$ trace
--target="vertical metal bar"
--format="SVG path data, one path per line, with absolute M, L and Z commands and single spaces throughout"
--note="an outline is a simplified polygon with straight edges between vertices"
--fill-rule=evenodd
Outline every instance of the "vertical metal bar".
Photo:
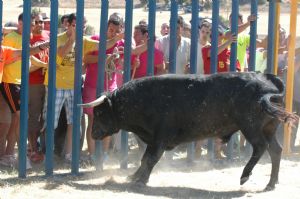
M 56 87 L 56 61 L 57 47 L 58 13 L 58 0 L 51 0 L 50 27 L 50 33 L 51 31 L 50 39 L 49 60 L 48 79 L 48 83 L 47 114 L 46 141 L 46 149 L 45 171 L 47 177 L 53 175 L 53 159 L 54 137 L 54 127 L 55 109 Z
M 77 104 L 81 104 L 82 99 L 81 98 L 82 94 L 81 93 L 81 84 L 82 66 L 83 34 L 83 28 L 84 6 L 84 1 L 80 0 L 77 0 L 76 15 L 76 42 L 75 59 L 74 90 L 73 114 L 73 118 L 72 147 L 72 161 L 71 170 L 72 174 L 78 174 L 79 172 L 79 167 L 80 145 L 80 138 L 81 114 L 81 107 L 77 106 Z
M 211 46 L 211 54 L 210 73 L 212 74 L 217 73 L 218 57 L 218 52 L 217 54 L 218 48 L 218 38 L 219 32 L 218 34 L 219 16 L 219 1 L 217 0 L 213 0 L 212 21 L 212 28 L 211 39 L 212 37 Z M 208 139 L 208 153 L 210 158 L 213 159 L 214 157 L 214 140 L 215 139 L 212 138 Z
M 279 45 L 279 30 L 280 14 L 280 2 L 277 1 L 275 5 L 276 14 L 275 15 L 275 20 L 274 41 L 275 42 L 274 45 L 274 56 L 273 60 L 274 64 L 274 70 L 273 70 L 275 75 L 277 75 L 278 65 L 278 50 L 280 46 Z
M 273 73 L 274 65 L 274 44 L 275 44 L 274 40 L 275 32 L 274 34 L 275 28 L 274 26 L 275 22 L 275 18 L 276 10 L 275 8 L 276 0 L 269 0 L 269 12 L 268 29 L 268 44 L 267 51 L 268 49 L 267 58 L 267 72 L 269 73 Z
M 125 22 L 125 38 L 124 59 L 124 83 L 130 81 L 131 57 L 131 53 L 132 37 L 132 26 L 133 6 L 133 0 L 126 0 Z M 128 165 L 128 132 L 122 130 L 121 135 L 121 150 L 122 154 L 121 165 L 120 165 L 122 169 L 126 169 Z
M 233 0 L 232 2 L 232 6 L 231 25 L 231 31 L 233 35 L 237 35 L 238 33 L 238 21 L 239 5 L 239 1 L 237 0 Z M 230 71 L 235 72 L 236 70 L 237 52 L 237 43 L 233 43 L 231 44 L 230 57 Z M 228 142 L 227 158 L 230 160 L 234 159 L 233 158 L 233 148 L 234 142 L 236 139 L 236 133 L 235 135 L 231 137 L 230 141 Z
M 233 35 L 237 35 L 238 33 L 238 22 L 239 4 L 239 0 L 233 0 L 232 3 L 232 8 L 231 25 L 231 31 Z M 236 71 L 237 52 L 237 44 L 236 42 L 231 44 L 230 57 L 230 71 Z
M 255 71 L 255 67 L 256 61 L 255 63 L 256 57 L 256 45 L 257 27 L 257 20 L 251 22 L 250 31 L 250 53 L 248 69 L 250 71 Z M 257 7 L 258 3 L 257 0 L 252 0 L 251 3 L 251 15 L 253 15 L 257 16 Z
M 148 6 L 149 5 L 148 24 L 148 34 L 149 36 L 147 58 L 147 75 L 149 76 L 154 75 L 154 51 L 155 31 L 156 7 L 156 0 L 149 0 Z
M 2 29 L 3 28 L 2 25 L 3 11 L 3 2 L 4 1 L 0 0 L 0 39 L 1 37 L 2 38 L 3 34 Z M 2 39 L 1 39 L 0 40 L 0 47 L 2 44 Z
M 199 4 L 198 0 L 192 0 L 192 10 L 191 29 L 191 48 L 190 53 L 190 73 L 192 74 L 196 74 L 197 72 L 197 51 L 202 49 L 198 49 L 198 36 L 199 28 L 198 30 L 199 12 Z M 189 162 L 193 162 L 195 157 L 195 142 L 193 142 L 189 144 L 187 148 L 187 161 Z
M 192 0 L 192 15 L 191 26 L 191 38 L 190 63 L 190 73 L 195 74 L 197 73 L 197 60 L 198 36 L 199 29 L 198 28 L 199 14 L 198 12 L 199 8 L 199 4 L 198 0 Z M 200 48 L 199 50 L 201 50 Z
M 170 32 L 169 57 L 169 73 L 176 73 L 176 61 L 177 43 L 177 31 L 178 9 L 178 4 L 176 0 L 171 0 L 171 13 L 170 28 Z
M 296 36 L 297 18 L 297 0 L 291 0 L 290 28 L 290 39 L 288 53 L 288 60 L 287 79 L 290 81 L 286 81 L 286 99 L 285 97 L 287 111 L 292 112 L 293 93 L 294 81 L 294 67 L 295 59 L 294 61 L 295 53 Z M 290 150 L 291 132 L 291 126 L 286 125 L 285 123 L 284 130 L 284 151 L 283 149 L 284 154 L 289 154 L 291 149 Z
M 99 34 L 101 35 L 99 45 L 98 67 L 97 90 L 97 97 L 99 97 L 104 90 L 105 70 L 106 50 L 107 31 L 108 23 L 107 25 L 108 13 L 109 4 L 108 0 L 102 0 L 101 3 L 101 13 L 100 28 L 100 32 Z M 102 141 L 97 140 L 96 143 L 95 155 L 96 157 L 96 169 L 99 171 L 103 170 L 103 151 L 102 146 L 103 148 Z
M 250 32 L 250 54 L 248 67 L 248 71 L 255 71 L 256 65 L 256 46 L 257 28 L 257 20 L 256 20 L 252 22 L 251 21 Z M 258 15 L 258 11 L 257 7 L 258 5 L 258 1 L 256 0 L 252 0 L 251 3 L 251 15 L 259 16 Z M 252 149 L 251 150 L 251 145 L 246 140 L 245 150 L 246 154 L 250 154 Z M 239 136 L 243 136 L 242 134 Z
M 20 128 L 19 151 L 19 178 L 26 178 L 26 159 L 27 145 L 28 123 L 28 98 L 29 92 L 28 94 L 29 86 L 29 49 L 30 39 L 29 34 L 30 36 L 31 16 L 31 0 L 24 0 L 23 7 L 23 20 L 22 43 L 22 58 L 21 69 L 22 73 L 21 90 L 21 96 L 20 119 Z
M 213 0 L 212 20 L 212 30 L 211 37 L 212 35 L 211 47 L 211 57 L 210 73 L 212 74 L 217 72 L 218 58 L 218 52 L 217 54 L 218 48 L 218 35 L 219 15 L 219 0 Z

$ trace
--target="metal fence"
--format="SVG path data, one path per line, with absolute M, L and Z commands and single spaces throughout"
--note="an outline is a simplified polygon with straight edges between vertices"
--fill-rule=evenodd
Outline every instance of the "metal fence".
M 53 175 L 54 120 L 55 106 L 56 59 L 58 20 L 58 0 L 51 0 L 51 26 L 49 76 L 47 117 L 46 140 L 46 151 L 45 172 L 47 176 Z M 28 116 L 28 92 L 29 40 L 30 24 L 31 0 L 24 0 L 23 9 L 24 16 L 23 31 L 22 77 L 21 106 L 19 157 L 19 177 L 23 178 L 26 177 L 26 159 Z M 75 92 L 73 121 L 72 156 L 71 172 L 74 174 L 79 174 L 80 136 L 80 108 L 76 105 L 81 103 L 82 47 L 83 30 L 84 4 L 84 0 L 77 0 L 76 15 L 77 15 L 76 24 L 76 55 L 75 82 L 74 86 Z M 104 86 L 104 70 L 106 51 L 102 46 L 106 46 L 106 35 L 109 4 L 109 0 L 101 0 L 100 38 L 98 63 L 101 70 L 98 71 L 98 80 L 97 97 L 102 93 Z M 124 64 L 124 83 L 130 80 L 130 66 L 132 31 L 133 0 L 126 0 L 125 25 L 125 41 Z M 191 41 L 190 61 L 191 73 L 197 73 L 197 49 L 198 34 L 199 0 L 192 0 Z M 170 35 L 170 40 L 169 73 L 176 73 L 176 37 L 178 10 L 178 1 L 171 0 Z M 147 75 L 153 75 L 154 67 L 154 47 L 156 0 L 149 0 L 149 4 L 148 27 L 149 31 L 148 54 L 148 66 Z M 212 73 L 217 73 L 218 45 L 218 35 L 219 13 L 220 2 L 216 0 L 212 0 L 212 40 L 211 69 Z M 277 1 L 269 0 L 269 35 L 268 49 L 274 49 L 275 21 L 275 12 Z M 257 27 L 256 21 L 251 24 L 250 32 L 251 36 L 249 70 L 255 71 L 255 58 Z M 127 168 L 128 156 L 128 133 L 122 130 L 121 145 L 121 168 Z M 238 26 L 239 0 L 232 0 L 232 25 L 231 29 L 232 33 L 237 34 Z M 235 71 L 237 52 L 237 44 L 232 42 L 231 47 L 230 70 Z M 268 71 L 273 73 L 273 68 L 274 52 L 268 54 Z M 188 158 L 189 162 L 194 160 L 194 142 L 188 146 Z M 257 0 L 251 0 L 251 14 L 257 15 Z M 96 154 L 101 158 L 102 149 L 102 142 L 96 141 Z M 209 152 L 213 158 L 213 141 L 209 140 Z M 229 154 L 228 158 L 232 158 L 233 142 L 229 142 Z M 2 28 L 2 16 L 3 4 L 0 0 L 0 24 Z M 103 160 L 99 159 L 97 169 L 102 169 Z M 0 36 L 2 36 L 2 30 L 0 30 Z

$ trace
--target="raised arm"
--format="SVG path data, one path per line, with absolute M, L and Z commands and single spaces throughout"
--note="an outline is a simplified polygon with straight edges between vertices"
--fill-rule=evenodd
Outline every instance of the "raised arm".
M 63 57 L 65 57 L 72 49 L 75 42 L 76 35 L 75 28 L 76 27 L 70 26 L 67 31 L 66 33 L 68 36 L 67 42 L 63 45 L 58 47 L 57 52 L 58 56 Z
M 33 72 L 41 68 L 47 68 L 48 66 L 48 64 L 44 62 L 43 62 L 37 58 L 33 56 L 30 57 L 31 62 L 30 69 L 29 67 L 29 72 Z
M 235 35 L 230 34 L 229 37 L 225 42 L 218 46 L 218 52 L 217 50 L 218 55 L 223 51 L 232 43 L 237 42 L 237 36 Z M 208 52 L 208 57 L 210 57 L 211 52 L 211 48 Z
M 248 15 L 247 22 L 242 24 L 238 26 L 238 33 L 240 33 L 244 31 L 245 30 L 250 26 L 251 22 L 255 21 L 257 19 L 256 15 L 250 15 L 249 17 Z M 231 30 L 230 30 L 226 32 L 223 38 L 228 39 L 230 36 Z

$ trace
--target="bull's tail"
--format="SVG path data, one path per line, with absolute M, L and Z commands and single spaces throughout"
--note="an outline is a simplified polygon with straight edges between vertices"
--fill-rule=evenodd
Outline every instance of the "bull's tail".
M 276 118 L 281 121 L 285 123 L 287 123 L 292 126 L 296 126 L 298 124 L 299 120 L 299 116 L 294 113 L 289 112 L 285 110 L 285 109 L 282 105 L 282 103 L 278 103 L 279 100 L 280 102 L 283 96 L 281 95 L 283 94 L 279 94 L 269 93 L 271 94 L 266 94 L 262 97 L 261 102 L 261 104 L 262 110 L 269 114 L 271 116 Z
M 269 80 L 275 85 L 279 92 L 280 94 L 281 92 L 282 96 L 284 95 L 284 91 L 285 89 L 283 81 L 278 77 L 276 75 L 272 74 L 264 74 L 265 77 Z
M 261 102 L 261 106 L 263 110 L 273 117 L 277 118 L 281 121 L 293 126 L 297 124 L 299 120 L 299 116 L 294 113 L 291 113 L 285 110 L 283 106 L 283 101 L 285 89 L 284 84 L 280 78 L 273 74 L 264 74 L 265 77 L 275 85 L 278 90 L 278 93 L 272 93 L 266 94 L 262 97 Z

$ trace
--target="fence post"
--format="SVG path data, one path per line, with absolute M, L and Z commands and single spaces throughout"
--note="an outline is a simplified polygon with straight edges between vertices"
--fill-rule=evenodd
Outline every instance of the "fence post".
M 3 2 L 4 1 L 0 0 L 0 37 L 1 39 L 3 35 L 2 30 L 3 26 L 2 25 L 3 11 Z M 0 41 L 0 47 L 2 44 L 2 38 Z
M 55 109 L 56 87 L 56 61 L 57 47 L 58 13 L 58 0 L 51 0 L 51 7 L 50 20 L 51 18 L 50 27 L 50 33 L 51 31 L 50 39 L 49 60 L 48 79 L 48 83 L 47 114 L 46 139 L 46 149 L 45 170 L 46 176 L 53 176 L 53 159 L 54 137 L 54 125 Z
M 175 74 L 176 72 L 176 61 L 177 43 L 177 31 L 178 9 L 178 4 L 176 0 L 171 0 L 171 11 L 170 28 L 170 32 L 169 53 L 169 73 L 171 73 Z
M 82 54 L 83 44 L 82 46 L 83 40 L 83 28 L 84 6 L 84 1 L 80 0 L 77 0 L 76 15 L 76 36 L 75 63 L 75 74 L 74 89 L 73 116 L 72 149 L 72 158 L 71 173 L 77 175 L 79 172 L 79 167 L 80 145 L 80 140 L 81 114 L 81 107 L 77 106 L 77 104 L 81 104 L 82 98 L 81 89 L 81 85 L 82 77 L 81 79 L 82 71 Z
M 149 0 L 148 6 L 149 4 L 148 22 L 149 26 L 148 27 L 148 33 L 149 39 L 148 43 L 147 60 L 147 75 L 150 76 L 154 75 L 154 51 L 155 33 L 155 25 L 156 15 L 155 17 L 156 11 L 156 0 Z
M 251 21 L 250 32 L 250 54 L 248 68 L 249 71 L 255 71 L 256 59 L 256 45 L 257 27 L 257 20 L 256 20 L 252 22 Z M 257 18 L 257 0 L 252 0 L 251 3 L 251 15 L 255 15 Z
M 196 74 L 197 72 L 197 63 L 198 65 L 197 60 L 198 50 L 202 50 L 203 49 L 198 49 L 198 34 L 199 30 L 198 26 L 199 18 L 199 4 L 198 0 L 192 0 L 192 10 L 191 29 L 191 41 L 190 60 L 190 73 L 192 74 Z M 193 143 L 189 143 L 187 149 L 187 161 L 189 162 L 193 162 L 195 158 L 195 142 L 191 142 Z
M 22 73 L 21 80 L 22 78 L 21 85 L 21 96 L 20 119 L 20 136 L 18 148 L 19 148 L 19 152 L 18 156 L 19 160 L 18 165 L 19 163 L 19 178 L 26 178 L 26 168 L 27 146 L 28 123 L 28 97 L 29 87 L 28 89 L 29 83 L 29 49 L 30 39 L 29 34 L 30 36 L 31 16 L 31 0 L 23 0 L 23 20 L 22 43 L 22 58 L 21 69 Z
M 133 0 L 126 0 L 125 22 L 125 38 L 124 59 L 124 73 L 123 77 L 124 83 L 130 81 L 131 57 L 132 34 L 132 25 L 133 5 Z M 121 165 L 120 165 L 122 169 L 127 169 L 128 165 L 128 132 L 122 130 L 121 135 L 121 150 L 122 154 L 121 158 Z
M 232 6 L 231 25 L 231 33 L 235 35 L 238 35 L 238 23 L 239 5 L 239 0 L 233 0 L 232 2 Z M 235 72 L 236 71 L 237 53 L 237 44 L 236 42 L 231 44 L 230 55 L 230 70 L 231 72 Z M 234 159 L 233 158 L 233 154 L 234 142 L 237 138 L 237 134 L 234 134 L 231 138 L 227 145 L 227 158 L 230 160 Z
M 276 1 L 278 0 L 269 0 L 269 11 L 268 28 L 268 44 L 267 51 L 268 49 L 267 58 L 267 73 L 274 73 L 274 51 L 275 53 L 274 46 L 274 40 L 275 32 L 274 34 L 275 29 L 275 25 L 274 27 L 275 22 L 276 8 L 275 10 Z
M 217 50 L 218 52 L 218 34 L 219 16 L 219 1 L 217 0 L 213 0 L 212 21 L 212 31 L 211 35 L 212 39 L 211 44 L 211 63 L 210 68 L 211 74 L 217 73 L 218 57 Z M 211 159 L 214 159 L 214 138 L 209 138 L 208 141 L 208 154 Z
M 101 94 L 104 90 L 105 68 L 106 52 L 106 50 L 107 30 L 107 26 L 108 26 L 107 22 L 108 16 L 108 10 L 109 4 L 108 0 L 102 0 L 101 3 L 101 9 L 100 30 L 100 34 L 99 32 L 100 37 L 99 48 L 98 65 L 97 86 L 97 97 L 100 97 Z M 95 167 L 96 165 L 96 170 L 101 171 L 103 170 L 103 146 L 102 141 L 97 140 L 95 144 L 96 144 L 95 151 L 96 160 Z

